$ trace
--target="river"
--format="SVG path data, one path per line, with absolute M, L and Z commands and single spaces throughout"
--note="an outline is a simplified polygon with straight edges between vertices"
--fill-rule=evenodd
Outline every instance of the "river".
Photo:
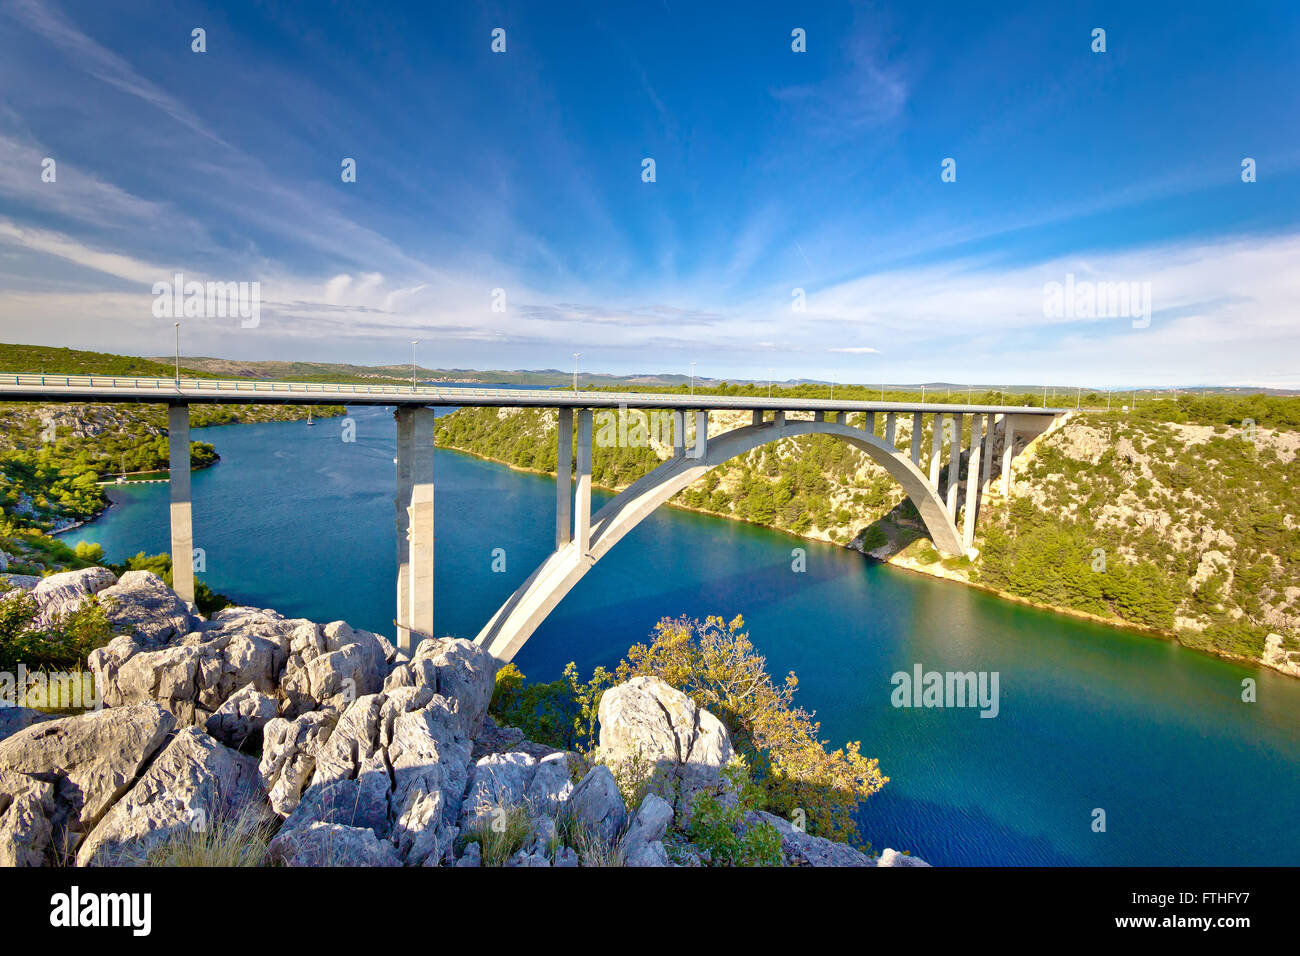
M 906 849 L 938 865 L 1295 865 L 1300 858 L 1300 681 L 1209 657 L 1174 644 L 1003 601 L 962 586 L 879 565 L 841 548 L 686 511 L 663 507 L 628 536 L 581 581 L 525 646 L 515 661 L 531 679 L 554 679 L 571 659 L 587 674 L 598 664 L 612 665 L 663 616 L 743 615 L 751 637 L 778 677 L 793 669 L 799 677 L 798 702 L 816 712 L 828 741 L 858 740 L 892 780 L 861 812 L 861 830 L 874 846 Z M 394 427 L 390 409 L 351 409 L 357 440 L 345 443 L 339 419 L 195 429 L 193 438 L 215 443 L 223 461 L 193 476 L 195 542 L 203 551 L 207 584 L 248 604 L 321 621 L 339 619 L 392 637 L 394 579 Z M 554 481 L 455 452 L 439 450 L 436 466 L 437 632 L 470 638 L 554 545 Z M 110 488 L 113 508 L 64 539 L 100 542 L 111 561 L 168 550 L 166 484 Z M 997 718 L 980 718 L 978 709 L 895 708 L 891 675 L 917 666 L 936 671 L 997 671 L 1000 694 Z M 1243 679 L 1257 681 L 1257 703 L 1242 702 Z M 806 550 L 806 572 L 792 570 L 795 548 Z M 506 571 L 492 571 L 495 548 L 504 549 Z M 1093 830 L 1098 808 L 1105 813 L 1105 832 Z

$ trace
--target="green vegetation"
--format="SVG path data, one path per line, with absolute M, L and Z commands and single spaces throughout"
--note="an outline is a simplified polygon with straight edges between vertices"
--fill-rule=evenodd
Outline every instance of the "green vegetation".
M 94 598 L 86 600 L 76 609 L 51 622 L 42 624 L 39 620 L 39 608 L 29 593 L 15 589 L 0 601 L 0 671 L 14 673 L 21 662 L 28 670 L 69 670 L 84 667 L 87 654 L 110 641 L 112 635 L 104 610 Z M 0 580 L 0 593 L 9 592 L 9 587 Z
M 173 584 L 171 555 L 165 554 L 147 555 L 143 552 L 139 552 L 124 563 L 109 565 L 110 570 L 119 576 L 128 571 L 139 570 L 148 571 L 158 575 L 170 588 Z M 208 616 L 232 604 L 232 600 L 224 595 L 213 592 L 208 585 L 195 577 L 195 604 L 203 615 Z
M 687 833 L 693 845 L 707 852 L 710 866 L 784 866 L 781 836 L 772 825 L 765 822 L 755 825 L 743 826 L 747 812 L 761 808 L 763 792 L 754 785 L 741 765 L 732 765 L 724 770 L 732 792 L 736 795 L 735 801 L 725 801 L 712 794 L 700 793 L 694 799 Z

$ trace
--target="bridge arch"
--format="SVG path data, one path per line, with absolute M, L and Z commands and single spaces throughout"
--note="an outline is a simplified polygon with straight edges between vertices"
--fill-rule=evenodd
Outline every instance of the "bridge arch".
M 546 617 L 581 578 L 627 534 L 664 503 L 712 469 L 754 449 L 782 439 L 818 434 L 839 438 L 861 450 L 884 468 L 903 488 L 916 507 L 938 551 L 946 555 L 963 554 L 962 537 L 935 488 L 909 457 L 868 431 L 838 423 L 812 420 L 768 422 L 741 427 L 707 440 L 703 457 L 676 456 L 666 461 L 627 487 L 591 518 L 589 544 L 583 551 L 577 539 L 556 550 L 507 600 L 475 639 L 501 661 L 510 661 Z

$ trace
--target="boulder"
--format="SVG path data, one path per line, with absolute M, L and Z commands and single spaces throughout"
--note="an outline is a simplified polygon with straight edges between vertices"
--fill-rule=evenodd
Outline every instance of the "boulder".
M 135 784 L 137 777 L 162 746 L 175 726 L 175 719 L 156 704 L 150 703 L 124 708 L 117 708 L 36 723 L 0 742 L 0 769 L 49 781 L 55 784 L 53 815 L 50 819 L 55 845 L 72 847 L 99 822 L 100 818 Z
M 563 806 L 563 812 L 569 816 L 575 824 L 612 846 L 624 827 L 627 815 L 623 800 L 611 771 L 606 766 L 598 764 L 591 769 L 577 785 Z
M 56 813 L 54 784 L 23 774 L 0 770 L 0 867 L 34 867 L 48 864 L 52 849 L 53 827 L 51 821 Z
M 135 635 L 143 646 L 153 648 L 161 646 L 172 639 L 189 633 L 199 621 L 189 605 L 178 597 L 157 575 L 146 571 L 128 571 L 113 585 L 98 592 L 110 623 L 114 629 Z
M 475 761 L 489 754 L 508 752 L 526 741 L 522 730 L 508 726 L 499 726 L 491 716 L 485 716 L 478 732 L 473 739 L 472 757 Z
M 390 839 L 407 865 L 435 864 L 449 858 L 458 829 L 455 824 L 467 781 L 471 744 L 461 732 L 461 715 L 452 702 L 426 688 L 409 686 L 362 698 L 348 708 L 317 753 L 312 781 L 283 827 L 288 831 L 320 821 L 372 830 L 379 839 Z
M 36 623 L 43 627 L 51 626 L 64 615 L 78 609 L 86 598 L 99 593 L 117 582 L 116 576 L 106 568 L 92 567 L 53 574 L 41 579 L 31 592 L 40 609 Z
M 487 650 L 471 641 L 451 638 L 422 640 L 410 662 L 395 666 L 384 684 L 384 690 L 390 691 L 400 687 L 422 687 L 455 702 L 462 734 L 471 741 L 479 734 L 492 696 L 498 662 Z
M 460 811 L 460 824 L 462 828 L 489 823 L 495 811 L 524 806 L 526 793 L 537 769 L 537 763 L 527 754 L 519 753 L 489 754 L 481 759 L 474 766 Z
M 281 682 L 281 689 L 286 701 L 286 716 L 292 716 L 323 707 L 343 709 L 362 697 L 381 691 L 389 670 L 384 647 L 376 636 L 367 631 L 355 630 L 341 620 L 322 626 L 302 621 L 290 636 L 290 652 Z
M 303 828 L 280 833 L 270 844 L 270 854 L 273 864 L 292 867 L 396 867 L 402 864 L 392 844 L 377 838 L 373 831 L 339 824 L 313 823 Z
M 250 683 L 227 699 L 205 724 L 208 733 L 220 741 L 239 750 L 248 742 L 255 746 L 262 742 L 265 725 L 278 715 L 278 703 L 274 697 L 259 692 L 254 684 Z
M 32 724 L 52 719 L 51 716 L 33 708 L 18 706 L 8 706 L 0 705 L 0 742 Z
M 28 592 L 32 591 L 41 580 L 40 576 L 21 574 L 0 574 L 1 578 L 15 590 Z
M 569 754 L 557 752 L 548 755 L 539 760 L 525 791 L 524 800 L 531 812 L 554 817 L 559 811 L 561 806 L 571 795 L 574 789 L 570 767 Z
M 0 549 L 0 572 L 7 571 L 9 565 L 10 557 L 4 550 Z
M 656 677 L 636 677 L 603 693 L 598 712 L 600 725 L 599 760 L 616 768 L 626 763 L 639 764 L 651 775 L 652 788 L 674 801 L 677 814 L 684 822 L 689 820 L 692 801 L 699 792 L 720 793 L 724 785 L 722 771 L 733 755 L 727 730 L 715 716 L 697 706 L 688 696 Z
M 580 863 L 578 855 L 574 849 L 567 847 L 562 847 L 557 851 L 553 865 L 555 867 L 578 867 Z
M 145 865 L 150 850 L 183 832 L 217 826 L 255 827 L 261 821 L 262 795 L 255 760 L 217 742 L 198 728 L 182 728 L 132 789 L 113 806 L 83 842 L 77 854 L 77 865 Z
M 876 867 L 924 867 L 929 868 L 930 864 L 919 858 L 904 854 L 887 847 L 876 860 Z
M 643 844 L 663 840 L 673 819 L 673 810 L 669 803 L 655 794 L 647 794 L 622 839 L 620 845 L 625 851 L 638 844 Z
M 276 718 L 269 721 L 263 729 L 263 745 L 259 771 L 272 808 L 278 814 L 286 817 L 296 808 L 302 792 L 314 774 L 317 754 L 333 730 L 339 718 L 339 713 L 331 710 L 309 712 L 295 719 Z
M 631 868 L 652 867 L 667 867 L 671 865 L 666 849 L 662 841 L 654 841 L 637 843 L 626 852 L 622 857 L 623 866 Z

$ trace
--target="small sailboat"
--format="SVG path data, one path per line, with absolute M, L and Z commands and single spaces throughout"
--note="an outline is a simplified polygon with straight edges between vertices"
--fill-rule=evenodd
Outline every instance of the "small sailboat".
M 314 420 L 313 420 L 311 411 L 309 408 L 309 415 L 308 419 L 306 423 L 309 426 L 314 426 L 315 424 Z

